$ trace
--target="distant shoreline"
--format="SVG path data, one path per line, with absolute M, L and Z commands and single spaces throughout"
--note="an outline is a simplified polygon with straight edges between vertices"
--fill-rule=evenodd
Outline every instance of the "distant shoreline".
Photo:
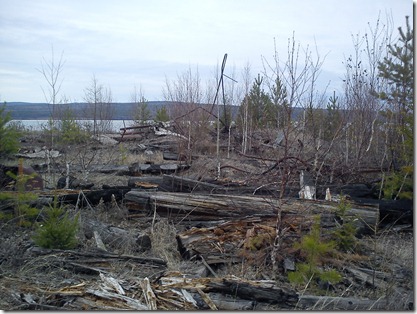
M 13 102 L 12 102 L 6 102 L 5 104 L 6 112 L 10 112 L 12 120 L 42 120 L 51 118 L 50 104 L 44 103 Z M 111 120 L 131 120 L 136 104 L 134 103 L 112 103 L 115 112 Z M 67 106 L 73 110 L 76 119 L 86 119 L 83 117 L 85 109 L 88 105 L 88 103 L 70 103 L 68 104 L 59 104 L 56 106 Z M 159 108 L 164 106 L 168 106 L 172 104 L 172 102 L 164 101 L 148 101 L 147 104 L 151 114 L 154 115 Z

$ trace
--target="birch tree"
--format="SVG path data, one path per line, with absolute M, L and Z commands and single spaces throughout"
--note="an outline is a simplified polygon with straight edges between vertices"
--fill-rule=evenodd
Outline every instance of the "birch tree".
M 208 94 L 210 95 L 209 88 L 205 89 L 198 72 L 198 68 L 194 71 L 189 67 L 188 70 L 178 75 L 176 79 L 171 80 L 166 77 L 165 85 L 163 89 L 163 94 L 166 101 L 172 102 L 169 115 L 174 122 L 177 133 L 188 139 L 184 148 L 184 142 L 179 137 L 179 150 L 182 151 L 186 150 L 190 160 L 193 149 L 206 149 L 211 146 L 211 141 L 208 137 L 209 133 L 209 120 L 213 117 L 207 107 L 202 104 L 209 104 Z
M 59 103 L 59 94 L 61 90 L 63 79 L 62 74 L 65 63 L 63 59 L 64 52 L 62 51 L 60 56 L 58 59 L 56 58 L 53 46 L 52 45 L 51 52 L 51 56 L 49 60 L 43 57 L 41 62 L 41 66 L 38 70 L 42 75 L 45 80 L 46 84 L 46 88 L 41 87 L 46 101 L 51 107 L 51 116 L 52 120 L 57 120 L 58 116 L 57 104 Z
M 379 17 L 374 27 L 368 22 L 368 31 L 363 35 L 358 34 L 352 35 L 353 47 L 353 52 L 347 59 L 345 63 L 346 71 L 344 79 L 344 95 L 343 100 L 346 111 L 349 125 L 346 129 L 346 159 L 345 157 L 346 166 L 350 168 L 352 172 L 359 172 L 361 167 L 368 166 L 380 162 L 382 151 L 381 146 L 377 140 L 381 136 L 378 133 L 380 129 L 379 125 L 381 118 L 380 114 L 386 105 L 386 101 L 378 96 L 378 91 L 386 89 L 386 80 L 378 74 L 378 65 L 387 55 L 387 47 L 390 41 L 392 30 L 389 19 L 384 25 Z
M 93 120 L 93 124 L 92 131 L 93 135 L 97 135 L 102 133 L 107 132 L 111 129 L 111 120 L 114 115 L 114 109 L 112 105 L 112 93 L 110 88 L 107 88 L 99 82 L 97 78 L 93 75 L 90 85 L 84 91 L 84 99 L 87 103 L 86 113 L 86 117 Z

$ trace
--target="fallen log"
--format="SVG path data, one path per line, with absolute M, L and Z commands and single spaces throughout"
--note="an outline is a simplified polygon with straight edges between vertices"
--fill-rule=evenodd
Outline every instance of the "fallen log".
M 190 220 L 214 220 L 235 218 L 239 218 L 250 215 L 274 215 L 274 210 L 277 204 L 270 203 L 266 199 L 243 196 L 234 196 L 218 194 L 214 195 L 203 195 L 183 193 L 131 191 L 125 195 L 125 200 L 133 202 L 139 205 L 139 209 L 152 213 L 155 208 L 161 216 L 169 216 L 173 219 L 183 219 L 186 217 Z
M 251 300 L 243 300 L 239 298 L 233 298 L 229 296 L 218 293 L 208 293 L 208 295 L 219 310 L 223 310 L 227 311 L 238 310 L 240 311 L 245 310 L 252 310 L 255 308 L 256 302 Z
M 355 310 L 359 311 L 372 310 L 386 310 L 388 305 L 388 301 L 386 299 L 382 298 L 374 300 L 367 299 L 363 299 L 348 297 L 338 297 L 320 296 L 304 295 L 300 296 L 295 309 L 300 310 L 312 310 L 316 311 L 325 310 L 344 310 L 351 311 Z
M 163 159 L 166 160 L 180 161 L 184 161 L 188 158 L 183 154 L 175 153 L 174 152 L 164 151 L 163 154 Z
M 48 262 L 48 265 L 53 265 L 60 268 L 68 270 L 72 272 L 96 276 L 101 273 L 110 275 L 115 268 L 123 269 L 128 263 L 130 271 L 131 271 L 134 264 L 137 269 L 152 269 L 152 272 L 156 275 L 166 269 L 166 263 L 163 259 L 151 257 L 145 257 L 127 254 L 116 254 L 98 249 L 86 251 L 67 250 L 45 249 L 37 247 L 33 247 L 28 252 L 32 257 L 42 256 L 42 259 Z
M 377 278 L 377 272 L 373 273 L 371 269 L 370 272 L 368 272 L 358 269 L 351 267 L 346 267 L 346 270 L 351 274 L 352 274 L 355 279 L 368 285 L 374 288 L 385 289 L 386 289 L 388 284 L 385 280 Z
M 177 240 L 180 253 L 186 260 L 194 257 L 202 259 L 209 265 L 236 263 L 240 262 L 244 259 L 259 263 L 266 259 L 276 235 L 276 223 L 278 210 L 281 214 L 281 229 L 286 231 L 281 235 L 285 240 L 280 250 L 291 249 L 293 243 L 309 231 L 317 215 L 321 217 L 320 223 L 323 228 L 334 228 L 338 225 L 336 211 L 337 203 L 322 201 L 289 199 L 280 201 L 276 199 L 244 196 L 223 195 L 219 194 L 211 195 L 202 195 L 194 194 L 132 191 L 127 193 L 125 199 L 133 203 L 128 206 L 152 216 L 156 211 L 160 216 L 165 216 L 179 224 L 189 224 L 189 222 L 196 221 L 202 222 L 199 228 L 192 228 L 177 234 Z M 355 218 L 358 228 L 358 233 L 371 232 L 378 220 L 378 208 L 352 204 L 352 208 L 347 211 L 347 215 Z M 203 223 L 217 221 L 217 224 L 208 227 Z
M 163 181 L 164 185 L 170 188 L 170 191 L 175 192 L 200 192 L 202 191 L 213 192 L 217 190 L 222 190 L 223 187 L 219 185 L 205 182 L 199 180 L 195 180 L 190 178 L 174 176 L 175 175 L 163 175 Z
M 141 264 L 150 264 L 158 266 L 166 266 L 166 261 L 160 258 L 144 257 L 126 254 L 118 254 L 105 251 L 97 250 L 83 251 L 69 250 L 51 249 L 47 249 L 34 246 L 30 251 L 31 254 L 36 255 L 48 255 L 57 258 L 59 254 L 63 259 L 70 260 L 78 259 L 82 257 L 95 258 L 107 259 L 112 260 L 129 260 L 134 261 Z
M 181 192 L 190 193 L 194 192 L 216 194 L 236 194 L 243 195 L 241 194 L 260 195 L 278 195 L 278 191 L 276 189 L 272 189 L 267 185 L 258 187 L 250 186 L 246 186 L 243 182 L 237 183 L 229 182 L 225 181 L 213 180 L 210 182 L 203 181 L 181 176 L 169 175 L 163 175 L 163 183 L 166 190 L 173 192 Z
M 92 165 L 89 170 L 93 172 L 96 172 L 108 174 L 114 174 L 122 176 L 124 175 L 128 175 L 130 174 L 129 167 L 126 165 Z
M 130 175 L 135 176 L 139 176 L 143 174 L 155 174 L 174 173 L 185 170 L 190 168 L 190 165 L 186 164 L 179 164 L 175 163 L 165 164 L 148 164 L 134 163 L 128 167 Z
M 226 295 L 233 296 L 239 299 L 260 302 L 266 302 L 272 304 L 279 304 L 285 307 L 285 304 L 294 304 L 298 299 L 296 292 L 289 288 L 277 286 L 275 281 L 252 281 L 234 277 L 212 278 L 208 277 L 204 278 L 189 278 L 169 276 L 160 277 L 159 285 L 166 289 L 172 288 L 190 290 L 196 292 L 198 288 L 205 293 L 219 293 Z
M 247 216 L 277 217 L 278 209 L 282 213 L 305 217 L 309 215 L 324 214 L 331 218 L 326 220 L 331 224 L 335 224 L 333 217 L 337 209 L 338 203 L 334 202 L 313 200 L 287 199 L 283 200 L 267 197 L 243 196 L 219 194 L 206 195 L 182 193 L 156 192 L 131 191 L 125 194 L 125 200 L 131 202 L 130 206 L 131 210 L 137 209 L 151 214 L 155 211 L 162 216 L 167 216 L 171 219 L 176 220 L 205 220 L 240 219 Z M 378 206 L 362 205 L 351 203 L 351 208 L 347 211 L 346 216 L 356 220 L 357 227 L 369 231 L 379 222 L 379 211 Z
M 163 177 L 161 176 L 134 176 L 128 178 L 128 187 L 132 188 L 136 188 L 141 187 L 141 184 L 144 183 L 155 185 L 158 187 L 163 184 Z
M 413 200 L 392 200 L 380 199 L 358 198 L 354 198 L 354 201 L 360 204 L 378 205 L 380 212 L 380 225 L 384 226 L 388 225 L 399 224 L 409 224 L 413 225 L 414 220 L 413 217 Z
M 125 189 L 113 188 L 107 188 L 99 190 L 84 191 L 70 190 L 66 192 L 62 191 L 58 197 L 59 202 L 62 204 L 71 204 L 76 205 L 76 203 L 80 207 L 95 205 L 99 204 L 100 200 L 105 201 L 103 202 L 119 201 L 123 200 L 125 194 L 129 192 L 131 189 L 127 187 Z

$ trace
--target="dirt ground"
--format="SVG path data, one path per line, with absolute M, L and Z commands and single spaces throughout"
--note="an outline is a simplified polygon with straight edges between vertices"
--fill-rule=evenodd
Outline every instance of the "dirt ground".
M 80 213 L 79 246 L 71 253 L 59 252 L 47 252 L 35 246 L 32 238 L 36 227 L 18 227 L 15 221 L 2 221 L 0 227 L 0 309 L 5 310 L 50 309 L 55 310 L 59 308 L 76 310 L 91 309 L 85 305 L 77 304 L 75 296 L 67 297 L 62 292 L 59 297 L 51 292 L 87 283 L 99 285 L 100 278 L 94 271 L 90 273 L 68 266 L 70 260 L 73 266 L 77 258 L 86 261 L 86 257 L 81 258 L 76 252 L 94 252 L 98 247 L 91 234 L 91 225 L 96 224 L 119 229 L 133 237 L 117 242 L 107 242 L 108 250 L 120 256 L 124 255 L 163 259 L 166 263 L 164 267 L 143 263 L 136 263 L 128 259 L 116 259 L 112 262 L 103 262 L 99 265 L 120 282 L 136 298 L 143 300 L 138 291 L 139 282 L 146 277 L 155 282 L 163 275 L 172 272 L 199 274 L 203 268 L 201 262 L 184 260 L 177 249 L 176 234 L 186 228 L 182 225 L 176 225 L 162 217 L 147 217 L 128 219 L 129 210 L 122 202 L 102 203 L 93 208 L 81 208 Z M 387 310 L 409 310 L 414 308 L 414 232 L 389 228 L 358 239 L 359 253 L 346 254 L 338 260 L 333 258 L 331 262 L 344 277 L 341 283 L 333 286 L 331 291 L 320 292 L 312 285 L 295 289 L 300 294 L 322 294 L 332 296 L 377 300 L 385 297 L 388 301 Z M 103 184 L 114 186 L 126 186 L 129 176 L 113 173 L 90 172 L 91 165 L 130 165 L 134 163 L 169 163 L 162 158 L 162 151 L 149 143 L 132 141 L 111 145 L 98 143 L 62 149 L 59 156 L 50 163 L 61 172 L 42 171 L 45 187 L 51 189 L 55 187 L 58 180 L 66 172 L 66 164 L 70 163 L 71 174 L 84 182 L 94 183 L 93 189 L 100 189 Z M 260 170 L 271 166 L 266 162 L 244 159 L 233 153 L 221 160 L 223 165 L 234 165 L 222 169 L 222 176 L 230 180 L 256 182 L 260 185 L 274 183 L 271 179 L 262 178 Z M 271 265 L 267 263 L 257 265 L 242 263 L 219 265 L 215 270 L 218 276 L 233 276 L 249 280 L 275 280 L 278 285 L 292 288 L 284 274 L 273 276 Z M 217 161 L 214 155 L 200 153 L 192 162 L 191 168 L 182 174 L 191 178 L 215 178 L 217 174 Z M 373 270 L 373 278 L 382 284 L 372 286 L 367 280 L 363 281 L 348 271 L 350 267 Z M 44 143 L 35 138 L 25 142 L 21 152 L 26 153 L 42 150 Z M 137 234 L 147 234 L 151 242 L 151 248 L 144 249 L 136 240 Z M 45 158 L 24 159 L 24 165 L 41 165 L 46 162 Z M 254 309 L 262 310 L 283 309 L 279 304 L 261 305 Z M 71 215 L 75 214 L 75 208 L 70 206 L 66 209 Z M 35 304 L 45 304 L 43 308 L 37 308 Z M 9 164 L 17 163 L 17 160 L 8 160 Z

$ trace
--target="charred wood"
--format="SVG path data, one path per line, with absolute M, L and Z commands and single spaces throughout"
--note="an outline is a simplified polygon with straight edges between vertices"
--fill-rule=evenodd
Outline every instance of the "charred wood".
M 105 202 L 110 202 L 114 200 L 118 202 L 123 200 L 125 195 L 132 189 L 128 188 L 124 189 L 113 188 L 109 188 L 111 189 L 94 190 L 82 192 L 78 191 L 68 191 L 68 193 L 62 194 L 58 196 L 58 201 L 62 204 L 70 204 L 74 205 L 78 204 L 78 206 L 83 207 L 90 205 L 98 205 L 101 200 Z
M 200 179 L 198 180 L 182 176 L 168 175 L 164 175 L 163 178 L 164 187 L 166 191 L 175 192 L 193 193 L 194 192 L 214 194 L 238 194 L 263 195 L 276 196 L 280 193 L 271 185 L 257 186 L 249 186 L 244 183 L 240 182 L 223 181 L 217 180 L 205 181 Z

